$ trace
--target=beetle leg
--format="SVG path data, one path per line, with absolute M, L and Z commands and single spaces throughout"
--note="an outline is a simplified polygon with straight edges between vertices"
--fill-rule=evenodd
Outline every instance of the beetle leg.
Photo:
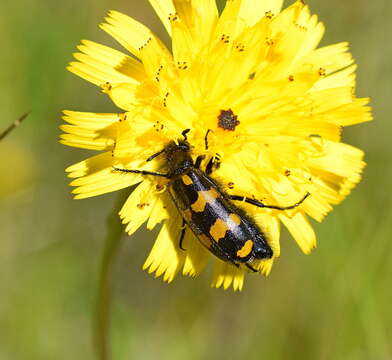
M 273 205 L 267 205 L 257 200 L 242 196 L 236 195 L 228 195 L 229 199 L 232 200 L 237 200 L 245 202 L 255 206 L 263 208 L 267 208 L 279 210 L 288 210 L 293 209 L 297 207 L 302 204 L 305 199 L 311 195 L 308 191 L 305 195 L 300 201 L 292 205 L 284 207 Z
M 195 163 L 195 165 L 194 166 L 199 169 L 202 161 L 205 159 L 205 155 L 201 155 L 197 157 Z
M 186 232 L 186 223 L 184 219 L 183 219 L 182 223 L 181 232 L 179 243 L 179 248 L 184 251 L 187 249 L 183 248 L 183 242 Z
M 217 152 L 216 155 L 210 159 L 206 166 L 206 167 L 205 171 L 207 175 L 210 175 L 212 172 L 215 167 L 215 170 L 219 169 L 219 168 L 221 164 L 220 160 L 220 156 Z
M 252 271 L 258 273 L 259 271 L 252 267 L 250 264 L 247 263 L 244 265 Z

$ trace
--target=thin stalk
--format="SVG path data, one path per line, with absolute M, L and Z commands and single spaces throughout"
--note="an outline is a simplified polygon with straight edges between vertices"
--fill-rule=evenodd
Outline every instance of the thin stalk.
M 28 116 L 30 112 L 28 112 L 24 114 L 11 124 L 2 132 L 0 134 L 0 141 L 2 140 L 8 135 L 17 127 L 21 124 L 24 119 Z
M 124 191 L 119 194 L 112 211 L 107 218 L 107 234 L 105 239 L 99 278 L 99 288 L 95 322 L 94 326 L 95 334 L 95 342 L 98 358 L 100 360 L 110 360 L 111 356 L 110 341 L 110 334 L 111 316 L 110 311 L 111 307 L 112 273 L 116 258 L 121 244 L 121 240 L 123 233 L 123 229 L 118 214 L 120 208 L 129 194 L 129 191 Z

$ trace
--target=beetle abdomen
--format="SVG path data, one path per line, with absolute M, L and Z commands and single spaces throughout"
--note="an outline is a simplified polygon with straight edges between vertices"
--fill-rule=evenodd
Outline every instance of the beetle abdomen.
M 178 209 L 185 220 L 196 236 L 202 243 L 206 247 L 218 257 L 225 261 L 229 261 L 233 263 L 244 262 L 248 262 L 253 256 L 253 251 L 255 243 L 264 240 L 265 244 L 261 245 L 268 247 L 269 251 L 272 253 L 262 233 L 252 221 L 237 207 L 229 200 L 226 197 L 224 193 L 214 181 L 203 172 L 195 168 L 190 168 L 188 171 L 172 179 L 169 184 L 169 191 Z

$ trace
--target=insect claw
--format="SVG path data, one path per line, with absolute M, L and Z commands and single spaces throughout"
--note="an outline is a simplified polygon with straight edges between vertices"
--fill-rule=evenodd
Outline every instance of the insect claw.
M 254 268 L 248 263 L 245 264 L 247 268 L 248 268 L 252 271 L 256 273 L 259 273 L 259 271 Z

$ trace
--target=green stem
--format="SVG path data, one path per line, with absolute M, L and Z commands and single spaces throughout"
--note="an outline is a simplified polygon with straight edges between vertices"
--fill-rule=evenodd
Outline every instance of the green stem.
M 99 360 L 108 360 L 111 358 L 110 341 L 110 318 L 111 296 L 111 277 L 114 263 L 120 247 L 123 230 L 120 219 L 118 215 L 118 211 L 126 199 L 129 194 L 129 191 L 122 191 L 115 202 L 112 210 L 107 219 L 107 234 L 105 239 L 102 259 L 99 277 L 99 288 L 95 322 L 94 326 L 95 332 L 95 343 Z

